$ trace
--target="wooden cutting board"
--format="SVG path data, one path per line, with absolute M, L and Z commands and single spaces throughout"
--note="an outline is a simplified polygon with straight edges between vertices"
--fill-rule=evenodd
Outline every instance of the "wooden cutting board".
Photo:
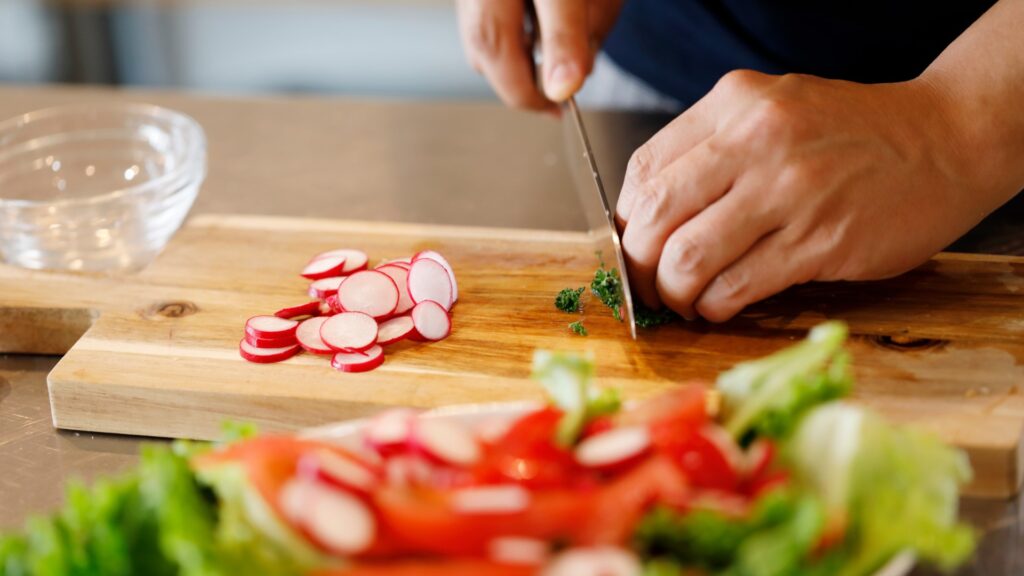
M 635 343 L 604 307 L 592 299 L 582 317 L 591 336 L 572 336 L 566 324 L 579 318 L 554 310 L 553 297 L 560 288 L 588 284 L 597 263 L 586 235 L 573 233 L 214 215 L 193 218 L 152 266 L 134 277 L 115 279 L 26 271 L 0 265 L 0 352 L 67 353 L 48 377 L 54 424 L 61 428 L 170 437 L 214 438 L 225 420 L 254 421 L 267 431 L 292 429 L 370 414 L 391 406 L 423 407 L 539 397 L 539 389 L 527 379 L 532 352 L 535 348 L 590 350 L 597 357 L 599 378 L 635 399 L 692 378 L 709 379 L 738 361 L 766 354 L 803 337 L 807 329 L 829 317 L 850 324 L 859 400 L 893 418 L 925 427 L 967 450 L 978 475 L 969 492 L 981 495 L 1009 495 L 1020 487 L 1024 465 L 1021 441 L 1024 417 L 1024 258 L 942 255 L 903 277 L 879 283 L 806 285 L 761 304 L 726 325 L 685 323 L 644 331 Z M 459 276 L 460 300 L 454 310 L 454 331 L 447 340 L 432 344 L 401 343 L 390 349 L 384 366 L 368 374 L 334 372 L 326 358 L 303 354 L 280 364 L 260 365 L 244 362 L 236 351 L 246 317 L 306 301 L 306 285 L 298 272 L 312 254 L 337 247 L 358 247 L 370 253 L 373 263 L 433 247 L 448 257 Z

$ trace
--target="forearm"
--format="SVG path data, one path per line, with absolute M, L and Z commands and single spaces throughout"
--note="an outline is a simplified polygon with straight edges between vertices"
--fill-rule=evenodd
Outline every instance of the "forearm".
M 1024 0 L 1001 0 L 945 50 L 921 76 L 918 80 L 933 89 L 945 112 L 945 119 L 952 130 L 955 162 L 960 168 L 968 189 L 981 196 L 978 201 L 995 204 L 990 209 L 1006 201 L 1024 187 L 1024 32 Z

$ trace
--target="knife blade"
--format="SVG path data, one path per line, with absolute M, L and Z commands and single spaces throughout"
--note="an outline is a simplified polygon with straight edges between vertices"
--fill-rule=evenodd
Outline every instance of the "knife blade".
M 625 309 L 625 317 L 632 339 L 637 339 L 635 314 L 630 286 L 620 239 L 613 215 L 580 110 L 573 96 L 562 105 L 563 117 L 563 129 L 567 150 L 566 156 L 588 227 L 589 235 L 594 245 L 595 252 L 602 267 L 605 255 L 614 254 L 620 280 L 622 303 L 620 309 Z
M 605 268 L 604 255 L 614 254 L 618 272 L 622 304 L 619 308 L 618 319 L 622 321 L 621 310 L 625 308 L 625 321 L 632 339 L 637 340 L 637 330 L 633 300 L 620 239 L 608 198 L 604 188 L 583 119 L 574 97 L 572 95 L 562 106 L 563 132 L 566 149 L 566 157 L 580 203 L 583 209 L 594 251 L 601 267 Z M 527 40 L 535 82 L 542 88 L 542 76 L 540 72 L 542 63 L 539 24 L 532 0 L 526 0 L 524 14 L 524 36 Z

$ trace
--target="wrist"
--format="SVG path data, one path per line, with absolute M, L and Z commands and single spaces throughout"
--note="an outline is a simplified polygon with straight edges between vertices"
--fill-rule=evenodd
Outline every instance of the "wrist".
M 917 78 L 907 83 L 910 88 L 919 94 L 924 105 L 934 116 L 925 120 L 937 126 L 931 142 L 936 148 L 937 161 L 946 169 L 954 184 L 977 200 L 976 204 L 988 211 L 993 210 L 1017 194 L 1024 186 L 1024 126 L 1000 116 L 998 103 L 961 86 L 956 77 L 933 67 Z

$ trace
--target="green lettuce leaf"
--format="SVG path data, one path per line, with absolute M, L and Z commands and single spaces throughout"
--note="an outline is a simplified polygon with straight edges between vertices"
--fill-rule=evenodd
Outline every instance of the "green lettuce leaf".
M 563 446 L 570 446 L 574 444 L 589 421 L 597 417 L 617 412 L 622 405 L 617 391 L 613 389 L 600 389 L 594 385 L 594 363 L 592 357 L 578 354 L 537 350 L 534 355 L 532 377 L 542 385 L 551 402 L 565 413 L 559 424 L 556 434 L 556 441 Z
M 663 509 L 654 510 L 639 525 L 634 538 L 636 547 L 646 557 L 654 557 L 718 574 L 732 576 L 795 576 L 813 563 L 810 554 L 824 527 L 824 512 L 818 500 L 810 496 L 784 491 L 773 491 L 761 498 L 750 515 L 743 518 L 729 517 L 715 511 L 698 509 L 687 513 L 679 513 Z
M 805 340 L 795 345 L 760 359 L 740 363 L 717 378 L 716 388 L 722 393 L 725 428 L 738 440 L 746 442 L 755 436 L 778 438 L 788 434 L 807 410 L 826 401 L 847 395 L 852 383 L 848 354 L 842 349 L 848 333 L 846 326 L 838 322 L 827 322 L 813 328 Z
M 898 553 L 909 550 L 919 558 L 948 571 L 964 562 L 973 551 L 974 535 L 970 528 L 957 522 L 958 486 L 969 480 L 971 472 L 964 454 L 921 432 L 888 424 L 880 417 L 864 409 L 840 402 L 833 402 L 815 409 L 807 415 L 784 448 L 784 455 L 791 463 L 799 481 L 820 495 L 829 513 L 847 521 L 848 531 L 844 546 L 847 559 L 836 573 L 842 576 L 870 575 Z

